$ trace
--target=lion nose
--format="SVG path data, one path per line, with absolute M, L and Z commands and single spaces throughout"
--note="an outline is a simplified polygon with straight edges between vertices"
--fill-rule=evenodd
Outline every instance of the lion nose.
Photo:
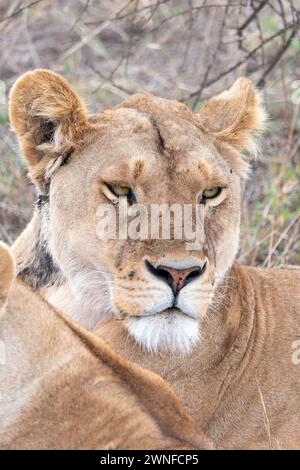
M 186 286 L 189 283 L 203 274 L 206 266 L 206 262 L 201 266 L 195 266 L 186 268 L 178 269 L 173 267 L 161 265 L 155 267 L 148 261 L 146 261 L 146 265 L 149 272 L 158 278 L 164 281 L 171 287 L 175 296 L 179 290 Z

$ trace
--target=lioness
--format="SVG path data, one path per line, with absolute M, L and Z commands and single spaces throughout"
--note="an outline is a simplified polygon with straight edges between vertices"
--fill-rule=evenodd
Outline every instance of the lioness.
M 212 448 L 211 444 L 184 409 L 169 385 L 155 374 L 145 370 L 114 353 L 104 342 L 81 328 L 52 308 L 39 296 L 35 294 L 21 281 L 14 281 L 14 263 L 6 247 L 0 243 L 0 287 L 2 307 L 0 314 L 0 344 L 5 346 L 5 361 L 0 360 L 0 449 L 175 449 Z
M 219 446 L 241 448 L 295 447 L 300 445 L 299 401 L 300 391 L 300 368 L 292 362 L 293 342 L 299 336 L 300 272 L 246 268 L 234 264 L 239 241 L 240 204 L 249 166 L 243 152 L 256 152 L 254 133 L 263 129 L 265 115 L 260 96 L 249 80 L 239 78 L 231 88 L 205 103 L 199 113 L 194 114 L 182 104 L 145 94 L 134 95 L 117 107 L 98 115 L 89 116 L 82 101 L 62 77 L 47 71 L 35 71 L 21 76 L 11 92 L 10 115 L 13 128 L 17 134 L 33 180 L 40 194 L 34 218 L 15 245 L 19 276 L 36 288 L 55 286 L 51 300 L 88 328 L 112 313 L 123 321 L 103 326 L 106 339 L 119 351 L 157 371 L 172 383 L 187 407 Z M 171 239 L 151 238 L 101 239 L 97 234 L 97 210 L 104 203 L 119 207 L 124 199 L 131 210 L 136 203 L 148 207 L 156 203 L 197 206 L 200 228 L 197 248 L 187 244 L 190 240 L 172 235 Z

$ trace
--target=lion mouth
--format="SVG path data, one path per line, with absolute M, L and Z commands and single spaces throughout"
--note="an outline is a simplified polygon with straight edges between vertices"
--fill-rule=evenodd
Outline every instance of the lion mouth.
M 140 314 L 142 315 L 131 316 L 132 319 L 149 318 L 161 317 L 163 316 L 167 319 L 172 319 L 175 315 L 177 316 L 181 316 L 186 317 L 190 319 L 196 320 L 197 319 L 193 316 L 187 313 L 176 307 L 170 307 L 168 308 L 163 310 L 159 312 L 148 314 Z

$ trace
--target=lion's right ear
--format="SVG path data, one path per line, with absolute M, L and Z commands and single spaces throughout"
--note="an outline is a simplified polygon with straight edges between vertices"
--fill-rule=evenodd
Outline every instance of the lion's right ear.
M 62 76 L 47 70 L 36 70 L 24 74 L 17 81 L 10 92 L 9 111 L 11 124 L 18 137 L 24 156 L 28 163 L 32 180 L 42 189 L 46 171 L 50 161 L 73 150 L 82 142 L 85 133 L 89 127 L 85 105 L 80 98 Z

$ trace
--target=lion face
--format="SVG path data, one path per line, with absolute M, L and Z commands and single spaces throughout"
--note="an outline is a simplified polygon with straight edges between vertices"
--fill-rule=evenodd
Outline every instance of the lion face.
M 238 247 L 239 220 L 241 189 L 240 178 L 214 144 L 195 126 L 188 123 L 191 142 L 186 142 L 186 130 L 181 123 L 171 120 L 166 123 L 167 130 L 154 127 L 150 120 L 138 111 L 130 109 L 120 109 L 111 113 L 113 124 L 95 134 L 93 141 L 71 159 L 70 163 L 58 171 L 51 182 L 50 199 L 50 248 L 59 266 L 63 266 L 65 275 L 74 286 L 74 292 L 80 291 L 87 297 L 84 301 L 95 298 L 95 290 L 99 298 L 99 305 L 103 304 L 104 295 L 109 298 L 108 309 L 126 321 L 130 332 L 142 343 L 152 350 L 161 342 L 178 348 L 178 342 L 184 348 L 197 339 L 199 319 L 204 316 L 212 300 L 214 289 L 231 265 Z M 186 239 L 151 239 L 151 233 L 144 239 L 102 239 L 97 236 L 97 209 L 104 204 L 111 204 L 118 215 L 118 203 L 114 204 L 114 188 L 128 188 L 136 201 L 133 205 L 127 197 L 128 209 L 138 204 L 150 209 L 158 203 L 163 203 L 170 207 L 175 204 L 180 206 L 200 204 L 204 193 L 211 188 L 221 188 L 221 193 L 214 198 L 204 200 L 201 213 L 204 232 L 199 249 L 188 251 Z M 174 105 L 167 103 L 168 115 L 172 114 Z M 71 186 L 68 176 L 70 172 L 73 176 Z M 156 98 L 146 97 L 155 104 Z M 58 219 L 64 223 L 57 224 Z
M 82 103 L 74 106 L 75 94 L 71 96 L 73 121 L 52 117 L 51 138 L 43 142 L 44 121 L 38 131 L 41 142 L 35 137 L 36 158 L 32 162 L 32 149 L 29 157 L 31 176 L 41 190 L 45 191 L 45 180 L 49 190 L 49 201 L 41 210 L 46 225 L 48 249 L 79 302 L 98 312 L 100 320 L 104 312 L 115 315 L 126 323 L 129 333 L 143 346 L 152 351 L 166 349 L 171 351 L 188 352 L 200 337 L 201 321 L 216 304 L 222 293 L 222 283 L 234 260 L 238 248 L 240 209 L 243 182 L 248 168 L 237 150 L 254 145 L 249 136 L 251 131 L 260 127 L 263 118 L 258 96 L 248 80 L 242 79 L 231 90 L 208 102 L 199 115 L 192 114 L 184 105 L 145 94 L 136 94 L 116 108 L 90 118 L 84 114 Z M 15 116 L 14 110 L 20 96 L 24 99 L 22 81 L 17 83 L 12 93 L 11 106 L 12 123 L 19 135 L 25 153 L 32 144 L 32 137 L 20 132 L 20 117 Z M 37 71 L 22 80 L 41 79 L 40 86 L 45 82 L 45 76 L 54 88 L 57 80 L 73 92 L 61 77 L 44 71 Z M 103 236 L 103 208 L 105 208 L 105 227 L 116 229 L 113 234 Z M 186 218 L 193 229 L 194 240 L 185 229 Z M 34 110 L 41 97 L 33 96 L 31 102 Z M 25 115 L 22 122 L 23 126 L 32 127 Z M 67 147 L 68 165 L 61 156 Z M 90 325 L 87 317 L 82 323 Z M 168 228 L 166 237 L 164 224 Z

